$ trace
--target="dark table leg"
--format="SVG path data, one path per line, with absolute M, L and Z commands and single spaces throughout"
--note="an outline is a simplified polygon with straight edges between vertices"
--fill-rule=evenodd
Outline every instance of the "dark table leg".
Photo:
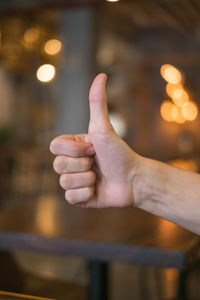
M 185 300 L 186 298 L 186 284 L 188 272 L 187 270 L 182 270 L 184 271 L 180 271 L 179 277 L 178 288 L 178 300 Z
M 91 261 L 89 266 L 90 268 L 90 292 L 89 299 L 92 300 L 107 300 L 108 298 L 108 265 L 109 264 L 96 261 Z

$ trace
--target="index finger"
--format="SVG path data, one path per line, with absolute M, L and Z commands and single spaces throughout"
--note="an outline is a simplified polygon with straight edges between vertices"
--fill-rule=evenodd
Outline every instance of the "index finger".
M 62 135 L 64 136 L 55 137 L 50 144 L 50 150 L 53 154 L 58 155 L 64 155 L 74 157 L 82 157 L 95 154 L 95 151 L 91 143 L 86 143 L 75 137 L 77 136 L 69 135 Z

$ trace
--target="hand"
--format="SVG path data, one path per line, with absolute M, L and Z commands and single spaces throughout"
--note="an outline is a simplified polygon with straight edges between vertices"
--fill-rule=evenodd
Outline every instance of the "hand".
M 54 162 L 54 169 L 60 175 L 60 185 L 66 190 L 65 195 L 67 201 L 71 204 L 78 205 L 84 207 L 102 208 L 109 207 L 124 207 L 133 205 L 134 201 L 135 187 L 136 178 L 139 172 L 141 157 L 129 148 L 127 144 L 116 134 L 109 120 L 105 87 L 106 81 L 106 74 L 99 74 L 95 79 L 91 87 L 89 96 L 90 102 L 90 118 L 88 134 L 76 135 L 66 135 L 55 138 L 50 145 L 50 149 L 53 154 L 57 155 Z

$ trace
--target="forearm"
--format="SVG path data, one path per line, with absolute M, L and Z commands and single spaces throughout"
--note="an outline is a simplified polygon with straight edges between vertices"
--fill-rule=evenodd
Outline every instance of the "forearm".
M 163 163 L 145 158 L 142 160 L 140 168 L 134 184 L 134 202 L 135 206 L 171 221 L 181 226 L 198 234 L 200 234 L 200 175 L 196 173 L 186 171 L 175 168 Z

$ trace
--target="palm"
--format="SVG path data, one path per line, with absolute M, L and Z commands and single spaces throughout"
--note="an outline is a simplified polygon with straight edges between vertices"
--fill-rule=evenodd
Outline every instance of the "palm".
M 133 154 L 129 147 L 113 132 L 111 131 L 105 135 L 103 134 L 89 134 L 90 140 L 94 147 L 96 153 L 94 169 L 97 175 L 96 186 L 96 192 L 94 198 L 88 202 L 88 206 L 103 207 L 112 207 L 127 206 L 131 205 L 132 201 L 132 176 L 131 169 L 132 171 Z

